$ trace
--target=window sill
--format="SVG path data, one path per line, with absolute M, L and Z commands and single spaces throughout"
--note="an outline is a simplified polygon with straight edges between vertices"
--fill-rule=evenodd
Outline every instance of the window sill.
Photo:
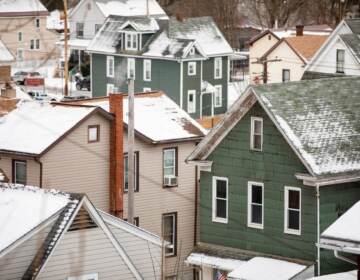
M 174 188 L 178 187 L 178 184 L 174 185 L 163 185 L 163 188 Z
M 250 148 L 250 151 L 253 152 L 263 152 L 263 150 L 262 149 L 258 149 Z
M 165 255 L 165 258 L 170 258 L 175 257 L 178 255 L 174 253 L 174 254 L 169 255 L 171 254 L 167 255 Z
M 223 218 L 217 218 L 213 217 L 212 220 L 212 222 L 220 223 L 227 224 L 228 222 L 228 220 Z
M 250 228 L 259 229 L 263 230 L 261 229 L 264 229 L 264 225 L 262 224 L 261 224 L 248 223 L 248 225 L 246 225 Z
M 301 235 L 301 231 L 300 230 L 296 230 L 286 229 L 284 231 L 285 234 L 295 235 L 299 236 Z
M 128 190 L 124 190 L 124 194 L 127 194 L 128 192 Z M 138 190 L 134 190 L 134 193 L 138 193 L 140 191 Z

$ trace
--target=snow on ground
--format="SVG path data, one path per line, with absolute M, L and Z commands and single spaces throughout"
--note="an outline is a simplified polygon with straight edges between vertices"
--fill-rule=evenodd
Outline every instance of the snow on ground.
M 357 272 L 358 271 L 354 270 L 352 271 L 351 271 L 340 273 L 326 275 L 318 277 L 309 278 L 308 280 L 356 280 L 357 278 Z
M 208 255 L 201 253 L 191 253 L 187 258 L 185 262 L 189 264 L 190 264 L 198 266 L 205 266 L 213 268 L 227 271 L 231 271 L 247 262 L 246 261 L 236 260 L 238 259 L 222 258 Z
M 18 86 L 15 87 L 16 91 L 16 98 L 22 100 L 26 100 L 30 101 L 34 100 L 29 96 L 31 95 L 28 94 Z
M 53 190 L 45 190 L 34 187 L 25 187 L 17 185 L 0 184 L 0 252 L 7 247 L 40 224 L 59 211 L 69 202 L 69 196 Z
M 270 258 L 258 257 L 254 257 L 228 274 L 229 279 L 268 280 L 287 280 L 291 279 L 296 275 L 306 269 L 306 266 L 298 264 L 280 260 Z M 263 272 L 266 271 L 266 273 Z

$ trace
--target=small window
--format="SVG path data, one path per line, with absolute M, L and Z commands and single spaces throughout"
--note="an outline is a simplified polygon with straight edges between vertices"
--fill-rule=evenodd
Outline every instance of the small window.
M 137 33 L 130 32 L 126 32 L 125 35 L 125 46 L 127 50 L 138 50 L 138 37 Z
M 168 257 L 174 256 L 176 255 L 177 247 L 177 213 L 170 213 L 166 214 L 163 214 L 163 239 L 170 244 L 166 246 L 165 251 L 165 256 Z
M 35 47 L 38 51 L 40 48 L 40 39 L 36 39 L 35 42 Z
M 196 62 L 188 62 L 188 74 L 189 76 L 193 76 L 196 75 Z
M 222 107 L 222 85 L 215 85 L 214 100 L 215 100 L 214 105 L 216 107 Z
M 84 35 L 84 23 L 80 22 L 77 22 L 76 25 L 76 37 L 80 39 L 83 39 Z
M 144 66 L 143 64 L 144 70 L 143 68 L 144 81 L 151 81 L 151 60 L 145 59 L 144 62 Z
M 134 191 L 137 192 L 139 191 L 139 153 L 138 151 L 134 153 L 134 178 L 135 180 Z M 124 155 L 124 191 L 127 192 L 128 190 L 128 178 L 129 168 L 128 159 L 128 155 L 126 152 Z
M 144 87 L 143 90 L 143 92 L 151 92 L 152 90 L 152 89 L 148 87 Z
M 99 142 L 100 140 L 100 126 L 98 125 L 89 125 L 88 128 L 88 142 L 90 143 Z
M 339 49 L 337 49 L 336 52 L 336 72 L 339 73 L 344 73 L 345 56 L 345 50 Z
M 189 55 L 195 55 L 195 49 L 196 48 L 192 47 L 189 52 Z
M 23 49 L 17 49 L 16 56 L 18 61 L 23 61 L 24 57 L 24 54 Z
M 218 57 L 214 59 L 214 78 L 217 79 L 221 79 L 222 77 L 222 58 L 220 57 Z
M 178 183 L 177 180 L 177 152 L 177 148 L 167 148 L 163 150 L 163 186 L 166 187 L 176 187 Z
M 127 61 L 127 75 L 128 79 L 134 79 L 135 81 L 135 59 L 133 58 L 128 58 Z
M 251 227 L 263 229 L 263 221 L 264 205 L 263 201 L 264 197 L 263 189 L 264 187 L 263 183 L 252 182 L 248 182 L 248 226 Z
M 98 273 L 90 273 L 92 274 L 87 274 L 83 275 L 75 276 L 68 277 L 67 280 L 98 280 Z
M 227 223 L 228 221 L 228 180 L 227 178 L 219 177 L 213 177 L 212 187 L 213 187 L 212 195 L 213 199 L 212 208 L 212 221 L 216 222 Z
M 41 19 L 37 18 L 35 20 L 35 26 L 36 28 L 40 28 L 40 20 Z
M 188 93 L 187 108 L 187 112 L 190 113 L 195 113 L 196 111 L 196 91 L 194 90 L 189 90 Z
M 95 24 L 95 34 L 99 31 L 102 25 L 100 24 Z
M 108 94 L 114 93 L 114 84 L 107 84 L 107 86 L 106 91 L 108 97 L 110 95 Z
M 21 42 L 23 41 L 23 33 L 22 32 L 18 32 L 18 41 Z
M 106 74 L 108 78 L 109 77 L 113 78 L 114 76 L 114 57 L 112 56 L 107 56 L 107 70 Z
M 20 160 L 13 160 L 12 173 L 12 179 L 13 183 L 18 184 L 26 185 L 27 177 L 27 165 L 26 161 Z
M 258 151 L 262 151 L 263 139 L 263 119 L 258 117 L 251 117 L 251 133 L 250 146 L 251 150 Z
M 290 80 L 290 70 L 288 69 L 283 69 L 282 72 L 282 82 L 289 82 Z
M 284 229 L 285 233 L 292 234 L 300 235 L 301 233 L 301 190 L 300 188 L 290 187 L 285 187 L 285 204 L 284 211 L 285 209 L 284 218 L 284 225 L 285 225 Z
M 38 39 L 31 39 L 30 42 L 30 50 L 39 50 L 40 48 L 40 40 Z

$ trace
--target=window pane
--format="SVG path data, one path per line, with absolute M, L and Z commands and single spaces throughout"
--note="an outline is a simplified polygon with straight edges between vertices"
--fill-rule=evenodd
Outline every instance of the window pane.
M 262 206 L 258 205 L 252 205 L 252 213 L 251 222 L 254 223 L 262 224 Z
M 262 204 L 262 187 L 260 186 L 253 185 L 252 188 L 252 203 Z
M 261 149 L 262 147 L 261 148 L 262 143 L 261 139 L 261 135 L 254 135 L 254 148 L 257 149 Z
M 262 132 L 262 122 L 260 121 L 255 120 L 254 123 L 254 130 L 255 134 L 261 134 Z
M 288 193 L 288 197 L 289 203 L 288 207 L 294 209 L 300 209 L 300 192 L 298 191 L 293 190 L 289 190 Z
M 288 228 L 291 229 L 299 230 L 300 224 L 300 215 L 299 211 L 289 210 L 288 213 Z
M 227 201 L 225 200 L 217 199 L 216 202 L 216 217 L 223 218 L 227 218 L 226 215 L 226 209 Z
M 164 175 L 167 176 L 175 176 L 175 168 L 171 167 L 169 167 L 171 168 L 167 167 L 165 168 L 164 169 Z
M 174 150 L 165 150 L 164 153 L 164 166 L 167 167 L 171 167 L 175 165 L 175 154 Z
M 24 162 L 16 162 L 15 165 L 15 183 L 24 184 L 26 184 L 26 163 Z
M 224 180 L 217 180 L 216 183 L 217 184 L 216 195 L 217 198 L 227 198 L 226 188 L 227 182 Z
M 167 215 L 163 217 L 163 236 L 164 240 L 170 243 L 170 245 L 166 247 L 166 254 L 171 254 L 173 253 L 175 248 L 174 244 L 175 234 L 174 230 L 175 220 L 175 216 L 173 215 Z
M 87 140 L 92 141 L 97 141 L 98 139 L 97 140 L 98 136 L 98 128 L 96 127 L 90 127 L 89 130 L 89 139 Z

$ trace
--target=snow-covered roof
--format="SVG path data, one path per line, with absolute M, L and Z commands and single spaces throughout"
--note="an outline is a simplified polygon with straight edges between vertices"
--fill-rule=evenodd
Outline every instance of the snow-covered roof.
M 69 196 L 63 193 L 53 190 L 46 190 L 35 187 L 27 187 L 16 185 L 4 184 L 0 183 L 0 222 L 1 226 L 0 235 L 0 252 L 9 246 L 14 242 L 32 230 L 65 207 L 69 201 Z
M 59 30 L 63 30 L 64 28 L 64 21 L 65 20 L 61 19 L 61 11 L 57 10 L 53 10 L 47 18 L 46 25 L 47 23 L 47 29 Z
M 344 272 L 340 273 L 330 274 L 317 277 L 313 277 L 306 280 L 357 280 L 357 270 L 353 270 L 353 271 Z
M 199 266 L 204 266 L 216 269 L 228 271 L 232 271 L 238 267 L 243 265 L 247 261 L 237 260 L 239 259 L 223 258 L 219 257 L 205 254 L 203 253 L 198 253 L 194 252 L 189 255 L 185 261 L 188 264 Z
M 351 243 L 355 243 L 352 245 L 348 244 L 348 245 L 343 244 L 339 247 L 343 247 L 342 246 L 351 248 L 351 247 L 360 253 L 360 201 L 356 203 L 333 223 L 321 234 L 321 238 L 320 243 L 324 245 L 331 245 L 340 246 L 336 244 L 340 242 L 345 241 Z
M 6 115 L 0 118 L 0 151 L 5 151 L 38 155 L 45 151 L 48 147 L 61 137 L 86 117 L 97 109 L 93 107 L 67 106 L 47 104 L 49 103 L 29 102 L 24 101 L 18 103 L 17 108 Z
M 139 136 L 140 135 L 155 143 L 182 140 L 190 140 L 196 138 L 202 138 L 207 132 L 202 126 L 193 119 L 172 100 L 162 92 L 153 92 L 149 93 L 135 94 L 135 114 L 135 129 Z M 95 99 L 82 102 L 82 104 L 89 104 L 101 107 L 107 111 L 109 111 L 109 102 L 107 97 L 99 100 Z M 128 124 L 128 100 L 126 96 L 124 96 L 123 103 L 124 122 Z
M 47 9 L 45 7 L 41 2 L 40 0 L 1 0 L 0 3 L 0 15 L 2 16 L 7 14 L 9 15 L 13 13 L 15 14 L 22 13 L 27 13 L 44 12 L 48 13 Z
M 11 53 L 2 41 L 0 39 L 0 63 L 3 62 L 10 62 L 15 60 L 14 56 Z
M 228 279 L 245 279 L 250 280 L 254 279 L 259 280 L 288 280 L 292 278 L 306 269 L 306 266 L 286 261 L 269 258 L 261 257 L 254 257 L 240 266 L 235 269 L 227 275 Z

